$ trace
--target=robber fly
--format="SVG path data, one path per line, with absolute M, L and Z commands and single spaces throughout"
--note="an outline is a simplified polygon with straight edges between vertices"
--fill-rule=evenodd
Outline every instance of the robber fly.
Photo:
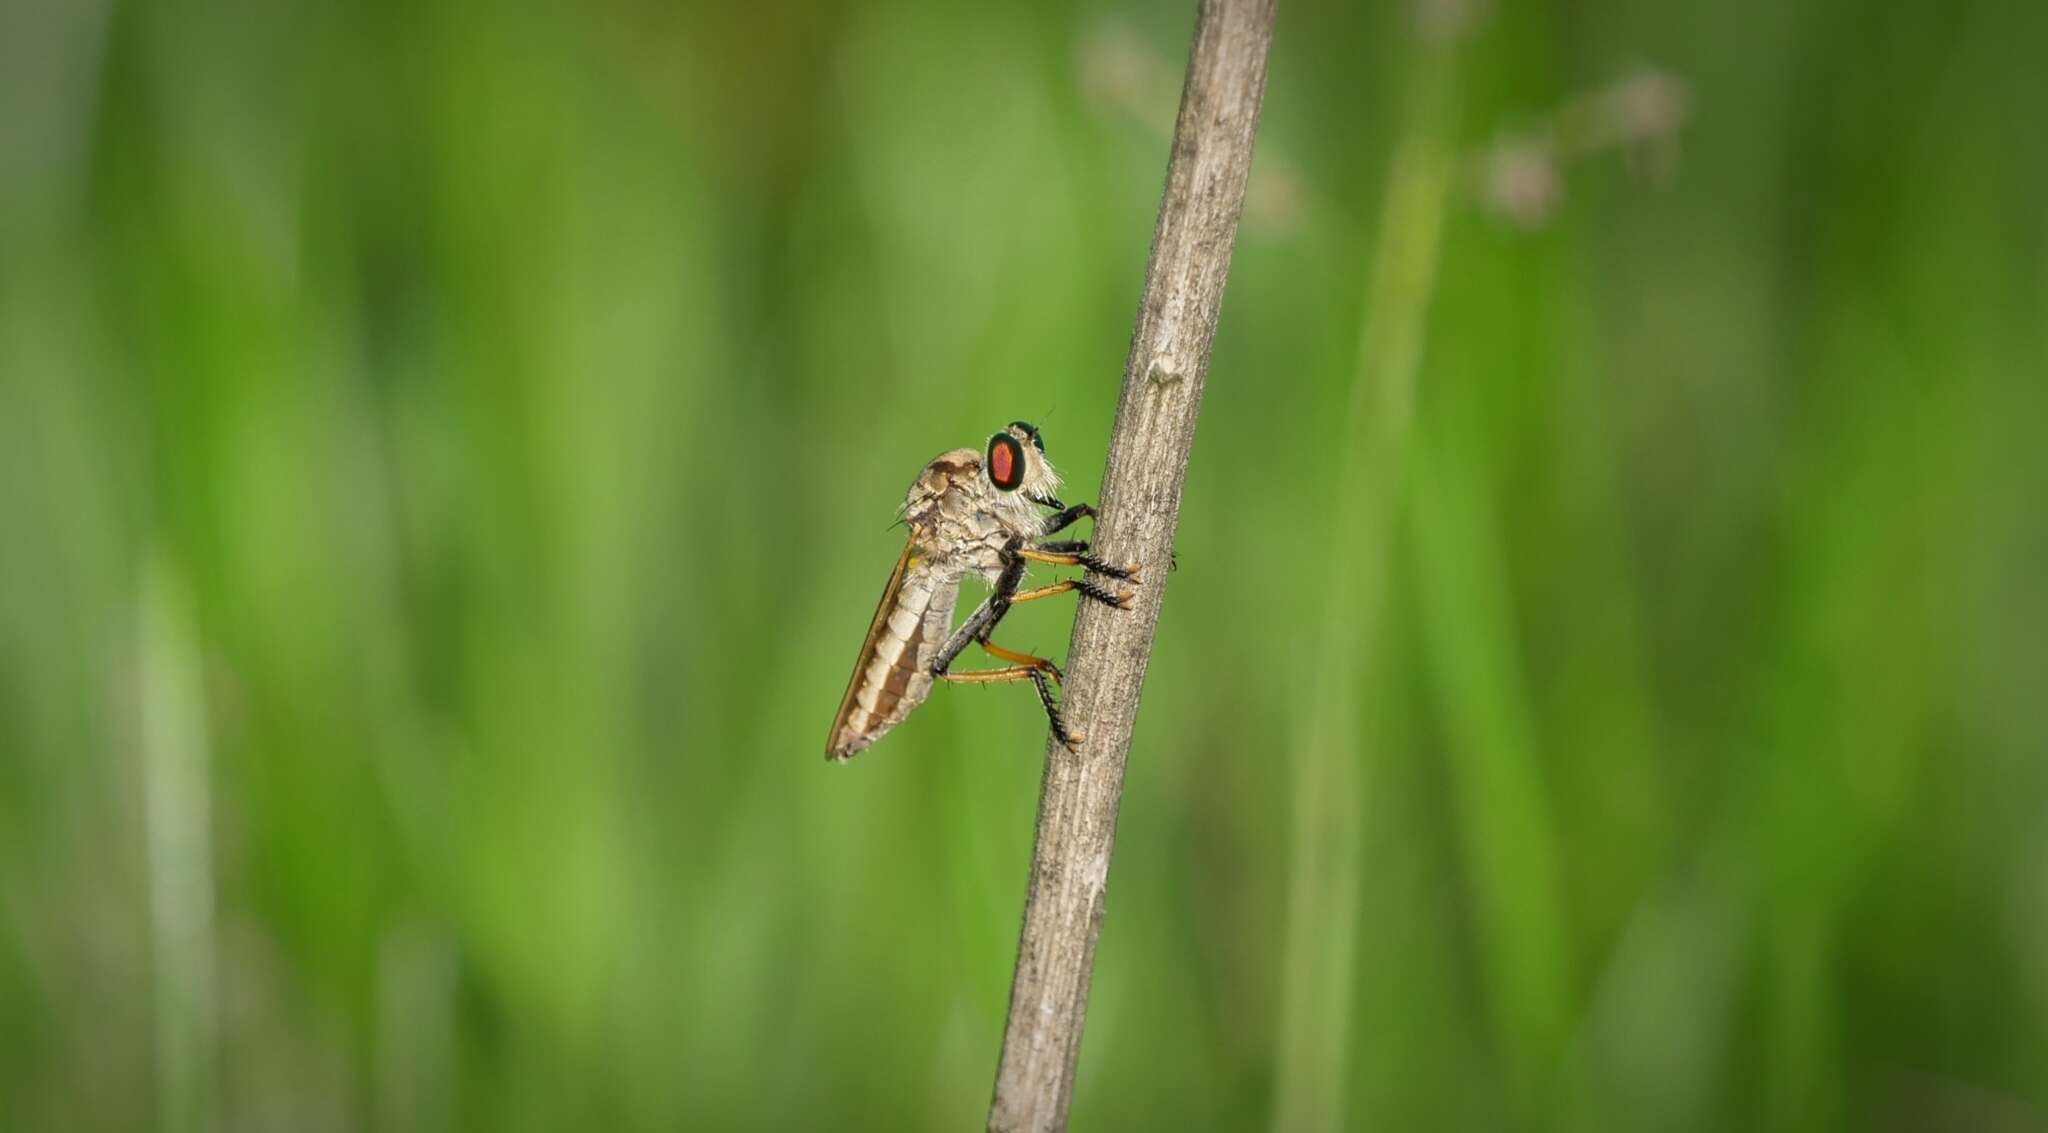
M 1086 576 L 1019 591 L 1029 562 L 1077 566 L 1117 580 L 1135 580 L 1139 568 L 1113 566 L 1090 556 L 1086 540 L 1047 542 L 1043 538 L 1096 513 L 1088 504 L 1065 505 L 1054 495 L 1060 480 L 1045 455 L 1043 439 L 1037 427 L 1019 420 L 993 435 L 982 453 L 962 447 L 933 459 L 909 488 L 902 514 L 910 536 L 886 585 L 828 739 L 826 759 L 840 762 L 867 748 L 926 700 L 936 680 L 977 683 L 1032 681 L 1056 738 L 1071 749 L 1082 740 L 1068 729 L 1050 687 L 1062 678 L 1053 661 L 996 645 L 990 637 L 1012 605 L 1068 592 L 1118 608 L 1129 608 L 1130 594 L 1111 591 Z M 976 574 L 991 586 L 991 593 L 956 630 L 951 624 L 962 578 Z M 951 665 L 973 643 L 1008 666 L 969 672 L 952 672 Z

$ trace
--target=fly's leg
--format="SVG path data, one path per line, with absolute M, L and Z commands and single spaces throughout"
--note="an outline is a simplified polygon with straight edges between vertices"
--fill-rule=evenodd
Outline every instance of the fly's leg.
M 1115 566 L 1089 555 L 1090 542 L 1086 540 L 1059 540 L 1039 543 L 1032 549 L 1039 552 L 1062 556 L 1064 561 L 1070 559 L 1074 565 L 1079 565 L 1092 572 L 1119 579 L 1130 579 L 1136 577 L 1140 569 L 1138 565 L 1125 568 Z
M 1011 598 L 1012 603 L 1025 602 L 1054 596 L 1071 591 L 1098 602 L 1120 609 L 1128 609 L 1132 598 L 1130 594 L 1111 592 L 1087 578 L 1065 580 L 1018 593 Z
M 1052 733 L 1061 744 L 1071 750 L 1077 749 L 1085 737 L 1071 733 L 1067 727 L 1054 697 L 1044 669 L 1027 663 L 999 669 L 970 672 L 939 674 L 940 679 L 960 683 L 1004 683 L 1027 679 L 1033 682 L 1048 718 Z
M 1086 556 L 1090 543 L 1086 540 L 1065 540 L 1038 543 L 1037 549 L 1048 552 L 1080 555 L 1074 562 L 1092 571 L 1121 579 L 1134 577 L 1139 567 L 1118 568 Z M 1032 496 L 1033 502 L 1054 510 L 1054 514 L 1047 516 L 1040 535 L 1049 535 L 1063 530 L 1082 518 L 1094 518 L 1098 514 L 1094 506 L 1086 504 L 1066 505 L 1056 497 Z M 1177 554 L 1170 559 L 1170 570 L 1177 569 Z
M 982 633 L 1001 616 L 993 593 L 951 635 L 935 656 L 929 669 L 934 677 L 947 678 L 949 667 L 969 645 L 981 637 Z M 1002 608 L 1007 609 L 1006 601 Z
M 1116 567 L 1086 554 L 1089 548 L 1088 540 L 1065 540 L 1039 543 L 1035 550 L 1068 556 L 1059 560 L 1039 559 L 1048 562 L 1057 561 L 1064 565 L 1080 565 L 1091 571 L 1122 579 L 1134 578 L 1138 570 L 1136 565 L 1126 568 Z M 1098 513 L 1092 505 L 1084 504 L 1066 505 L 1055 497 L 1032 497 L 1035 503 L 1054 509 L 1054 514 L 1047 517 L 1041 529 L 1041 535 L 1049 535 L 1065 529 L 1082 518 L 1094 518 Z M 1025 557 L 1036 557 L 1026 550 Z
M 933 660 L 931 670 L 934 676 L 944 677 L 951 664 L 970 643 L 977 641 L 986 644 L 995 626 L 1007 612 L 1024 576 L 1027 564 L 1019 554 L 1022 540 L 1013 540 L 1005 549 L 1005 566 L 988 597 L 950 636 Z
M 1117 568 L 1086 555 L 1084 541 L 1074 551 L 1056 543 L 1057 550 L 1027 548 L 1019 538 L 1004 548 L 1005 565 L 987 599 L 953 632 L 933 660 L 930 671 L 938 679 L 963 683 L 1001 683 L 1027 679 L 1033 682 L 1055 738 L 1072 750 L 1085 738 L 1069 732 L 1051 688 L 1063 678 L 1053 661 L 993 644 L 991 637 L 994 629 L 1012 605 L 1072 591 L 1117 608 L 1128 608 L 1131 596 L 1112 592 L 1089 579 L 1067 580 L 1042 587 L 1019 591 L 1029 561 L 1078 566 L 1119 579 L 1135 578 L 1139 567 Z M 978 643 L 991 655 L 1014 663 L 1008 667 L 984 671 L 952 673 L 950 667 L 971 643 Z M 1094 509 L 1081 505 L 1062 509 L 1057 526 L 1065 526 L 1082 514 L 1092 515 Z
M 997 669 L 945 673 L 940 675 L 940 679 L 956 683 L 1003 683 L 1029 679 L 1037 671 L 1029 665 L 1016 665 Z
M 1035 549 L 1046 552 L 1072 554 L 1088 552 L 1091 543 L 1087 540 L 1061 540 L 1038 543 Z M 1084 558 L 1082 565 L 1114 577 L 1122 577 L 1115 568 L 1102 563 L 1098 560 Z M 1169 570 L 1177 570 L 1177 552 L 1171 552 Z
M 1035 548 L 1021 548 L 1017 553 L 1023 559 L 1057 565 L 1078 565 L 1089 571 L 1122 580 L 1136 579 L 1140 572 L 1141 564 L 1133 564 L 1127 567 L 1115 566 L 1085 553 L 1086 543 L 1077 540 L 1043 545 Z M 1072 546 L 1079 541 L 1080 550 L 1051 549 Z
M 1035 501 L 1045 506 L 1055 509 L 1055 513 L 1047 518 L 1040 534 L 1051 534 L 1064 529 L 1082 518 L 1093 518 L 1096 514 L 1096 509 L 1089 504 L 1064 505 L 1058 498 L 1046 497 Z
M 996 644 L 984 637 L 979 641 L 983 650 L 997 658 L 1044 672 L 1056 684 L 1063 684 L 1063 674 L 1056 664 L 1049 659 L 1022 652 L 1011 650 Z
M 956 629 L 935 657 L 930 670 L 937 679 L 966 683 L 997 683 L 1027 679 L 1033 682 L 1055 738 L 1072 750 L 1082 741 L 1068 730 L 1051 691 L 1051 684 L 1062 681 L 1062 674 L 1052 661 L 996 645 L 990 639 L 994 628 L 1018 597 L 1027 562 L 1021 540 L 1014 540 L 1005 550 L 1007 561 L 989 597 Z M 993 656 L 1016 663 L 1005 668 L 975 672 L 952 673 L 949 668 L 970 643 L 978 643 Z
M 1051 731 L 1061 744 L 1070 750 L 1076 750 L 1086 737 L 1070 733 L 1049 688 L 1045 675 L 1039 669 L 1031 669 L 1030 673 L 1043 707 L 1047 715 Z
M 983 615 L 994 608 L 985 603 L 952 637 L 936 657 L 931 667 L 934 677 L 951 680 L 950 666 L 970 643 L 979 643 L 984 651 L 1000 660 L 1011 662 L 1013 666 L 1034 669 L 1046 673 L 1056 685 L 1063 682 L 1063 674 L 1056 664 L 1049 659 L 1009 649 L 994 643 L 990 639 L 994 617 Z

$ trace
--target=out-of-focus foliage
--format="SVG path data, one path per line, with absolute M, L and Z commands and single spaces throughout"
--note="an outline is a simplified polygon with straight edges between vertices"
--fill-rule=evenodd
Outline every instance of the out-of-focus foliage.
M 823 763 L 825 730 L 898 542 L 891 509 L 921 462 L 1018 417 L 1039 422 L 1078 499 L 1093 496 L 1147 248 L 1192 13 L 1189 5 L 255 3 L 9 0 L 0 37 L 0 1125 L 44 1129 L 965 1128 L 981 1120 L 1002 1025 L 1045 729 L 1026 690 L 950 688 L 849 767 Z M 1307 0 L 1284 4 L 1261 142 L 1136 743 L 1074 1117 L 1077 1129 L 1241 1129 L 1312 1111 L 1339 1128 L 2037 1128 L 2048 1121 L 2048 382 L 2048 9 L 2034 0 L 1500 3 L 1454 12 Z M 1353 411 L 1386 188 L 1404 130 L 1448 153 L 1409 430 L 1376 430 Z M 1341 863 L 1296 856 L 1316 669 L 1355 648 L 1373 659 L 1342 709 Z M 1401 433 L 1389 522 L 1362 559 L 1343 505 L 1358 438 Z M 1290 998 L 1288 926 L 1333 920 L 1350 939 Z M 1385 578 L 1380 618 L 1331 619 L 1327 599 L 1367 564 Z M 1062 649 L 1068 612 L 1035 603 L 1008 622 L 1011 646 Z M 1325 1109 L 1289 1109 L 1293 1059 L 1327 1064 Z

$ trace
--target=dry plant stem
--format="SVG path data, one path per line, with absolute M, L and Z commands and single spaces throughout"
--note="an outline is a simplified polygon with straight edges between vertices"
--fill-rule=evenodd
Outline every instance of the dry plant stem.
M 988 1128 L 1005 1132 L 1063 1129 L 1071 1099 L 1128 750 L 1171 559 L 1185 475 L 1250 165 L 1264 87 L 1276 0 L 1205 0 L 1198 18 L 1147 275 L 1104 475 L 1094 553 L 1108 561 L 1143 563 L 1145 581 L 1128 611 L 1083 605 L 1071 641 L 1066 716 L 1086 736 L 1077 751 L 1049 742 L 1019 953 Z

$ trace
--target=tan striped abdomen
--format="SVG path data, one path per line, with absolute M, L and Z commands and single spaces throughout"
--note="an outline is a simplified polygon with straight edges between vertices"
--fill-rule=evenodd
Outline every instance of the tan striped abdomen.
M 910 566 L 894 603 L 860 662 L 852 703 L 833 739 L 830 755 L 841 760 L 868 747 L 927 699 L 934 681 L 929 666 L 949 634 L 959 587 L 958 578 L 940 580 L 928 569 Z

